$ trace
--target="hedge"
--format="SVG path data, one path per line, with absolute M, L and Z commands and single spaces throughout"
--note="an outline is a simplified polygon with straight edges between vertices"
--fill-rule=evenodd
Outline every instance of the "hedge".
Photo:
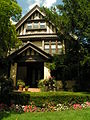
M 80 103 L 80 104 L 87 101 L 90 101 L 90 94 L 82 93 L 65 92 L 46 92 L 34 93 L 27 92 L 23 93 L 15 93 L 12 95 L 13 101 L 14 99 L 15 104 L 24 104 L 22 105 L 27 104 L 29 104 L 33 101 L 34 102 L 36 106 L 42 107 L 43 104 L 53 102 L 55 104 L 59 104 L 59 103 L 67 105 L 69 104 Z

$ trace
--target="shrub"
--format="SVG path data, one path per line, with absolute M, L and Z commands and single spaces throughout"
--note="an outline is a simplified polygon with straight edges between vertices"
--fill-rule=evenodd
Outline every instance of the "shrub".
M 11 96 L 10 95 L 13 89 L 13 80 L 11 78 L 7 78 L 9 79 L 3 77 L 3 78 L 0 79 L 0 88 L 1 86 L 0 94 L 1 92 L 0 97 L 0 102 L 7 103 L 5 104 L 10 104 Z
M 40 80 L 38 84 L 39 88 L 40 88 L 44 91 L 54 91 L 56 88 L 56 82 L 55 78 L 50 76 L 48 79 Z
M 30 99 L 30 94 L 26 94 L 22 93 L 18 92 L 20 93 L 17 92 L 16 93 L 12 93 L 11 96 L 12 100 L 14 104 L 18 104 L 25 105 L 29 103 Z
M 31 104 L 32 100 L 34 102 L 37 107 L 43 107 L 43 104 L 45 104 L 53 102 L 55 105 L 60 104 L 68 105 L 69 103 L 70 105 L 77 104 L 81 104 L 87 101 L 90 101 L 90 95 L 88 94 L 81 93 L 65 92 L 43 92 L 37 93 L 26 92 L 22 93 L 12 93 L 12 97 L 11 95 L 13 101 L 14 101 L 15 104 L 19 104 L 26 105 Z
M 71 93 L 67 93 L 61 92 L 62 93 L 58 92 L 49 92 L 45 93 L 44 92 L 40 93 L 30 93 L 30 101 L 33 101 L 34 102 L 36 106 L 42 106 L 44 104 L 52 102 L 57 105 L 57 104 L 61 103 L 59 104 L 69 105 L 67 104 L 72 104 L 72 105 L 76 103 L 80 103 L 79 104 L 83 103 L 87 101 L 90 101 L 90 95 L 86 94 L 74 94 L 70 92 Z
M 18 87 L 20 85 L 25 86 L 25 82 L 22 80 L 18 80 L 17 83 Z

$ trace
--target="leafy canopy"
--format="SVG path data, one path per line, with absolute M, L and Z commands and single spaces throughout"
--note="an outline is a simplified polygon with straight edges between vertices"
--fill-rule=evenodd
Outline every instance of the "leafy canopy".
M 69 34 L 68 33 L 72 35 L 76 35 L 73 37 L 77 36 L 79 41 L 83 41 L 83 42 L 85 41 L 90 42 L 90 33 L 89 35 L 90 31 L 90 1 L 88 0 L 63 0 L 63 4 L 61 5 L 57 5 L 57 7 L 53 7 L 50 9 L 47 8 L 43 8 L 43 9 L 47 15 L 47 18 L 53 22 L 58 28 L 61 34 L 62 32 L 65 35 Z
M 22 11 L 20 7 L 17 3 L 16 0 L 0 0 L 0 57 L 4 57 L 8 54 L 6 53 L 11 50 L 11 48 L 15 47 L 18 43 L 19 41 L 17 38 L 16 30 L 14 24 L 13 26 L 10 20 L 10 18 L 14 18 L 12 19 L 16 21 L 20 18 L 21 14 L 21 10 Z

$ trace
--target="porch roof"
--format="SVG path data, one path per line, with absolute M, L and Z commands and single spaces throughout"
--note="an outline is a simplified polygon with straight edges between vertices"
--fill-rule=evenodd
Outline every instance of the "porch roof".
M 27 43 L 17 50 L 13 52 L 13 53 L 8 56 L 9 61 L 11 61 L 21 54 L 26 50 L 30 48 L 38 53 L 44 58 L 46 59 L 44 60 L 51 60 L 52 58 L 52 56 L 48 53 L 45 52 L 45 51 L 38 47 L 34 44 L 31 42 L 27 42 Z

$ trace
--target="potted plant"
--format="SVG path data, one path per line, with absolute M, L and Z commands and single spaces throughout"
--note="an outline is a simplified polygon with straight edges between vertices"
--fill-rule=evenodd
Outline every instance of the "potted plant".
M 25 82 L 22 80 L 18 80 L 17 83 L 18 88 L 19 86 L 19 91 L 22 91 L 24 86 L 25 86 Z
M 25 86 L 25 91 L 28 91 L 29 86 Z

